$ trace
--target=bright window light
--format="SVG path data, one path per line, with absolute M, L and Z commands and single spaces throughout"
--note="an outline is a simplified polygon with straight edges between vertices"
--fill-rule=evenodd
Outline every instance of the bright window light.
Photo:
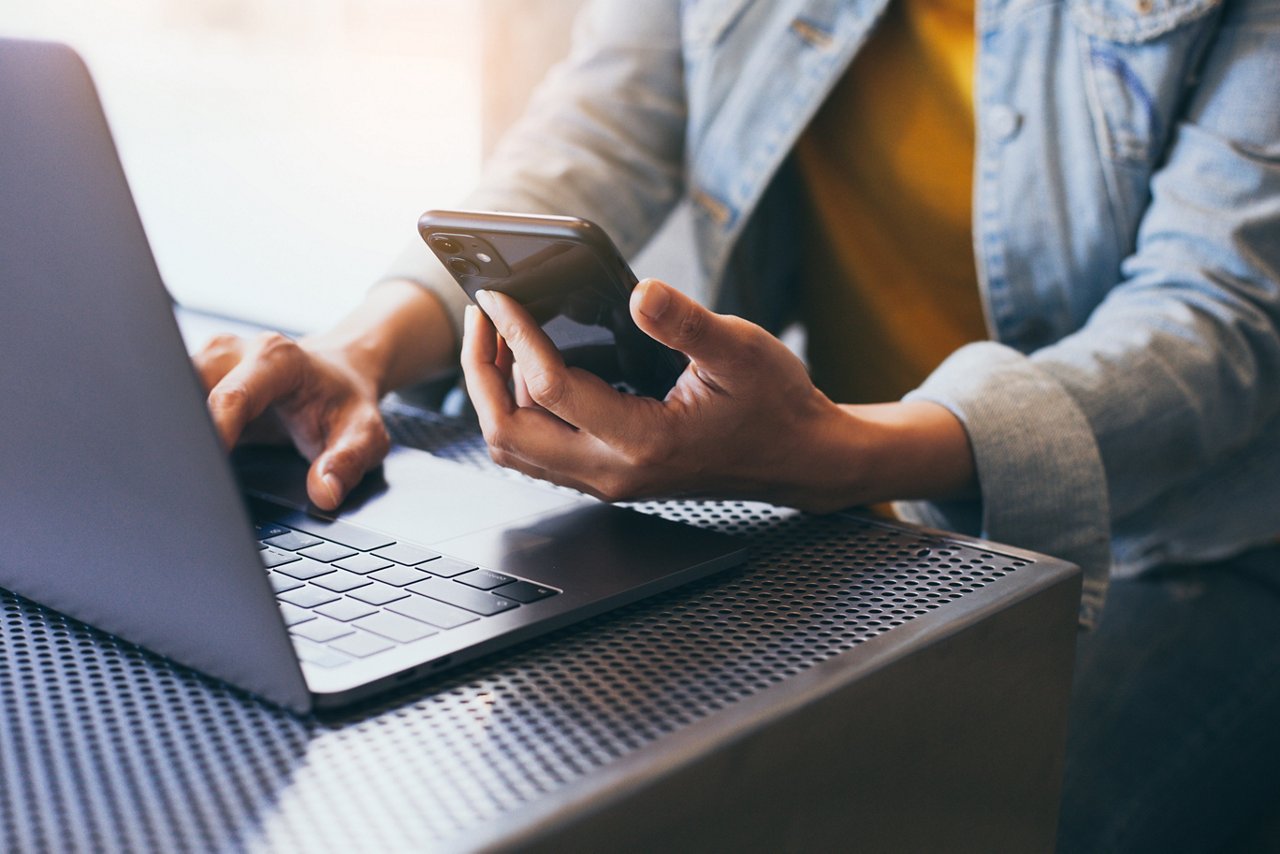
M 430 0 L 21 0 L 0 5 L 0 35 L 68 41 L 85 57 L 95 78 L 158 263 L 171 291 L 182 304 L 301 331 L 326 326 L 354 305 L 405 245 L 416 238 L 415 219 L 424 209 L 454 205 L 476 179 L 480 159 L 479 4 Z

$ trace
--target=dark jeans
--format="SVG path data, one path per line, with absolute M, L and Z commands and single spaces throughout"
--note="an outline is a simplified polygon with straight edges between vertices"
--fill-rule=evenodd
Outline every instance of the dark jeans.
M 1128 852 L 1233 851 L 1269 812 L 1280 808 L 1280 545 L 1253 551 L 1223 563 L 1165 570 L 1113 584 L 1099 628 L 1079 637 L 1059 836 L 1059 852 Z

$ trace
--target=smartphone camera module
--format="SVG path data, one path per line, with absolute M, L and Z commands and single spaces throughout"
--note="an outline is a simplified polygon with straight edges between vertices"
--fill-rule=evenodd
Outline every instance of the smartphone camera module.
M 512 273 L 495 246 L 483 235 L 468 231 L 434 232 L 425 237 L 430 249 L 455 278 L 484 279 L 492 280 L 505 278 Z
M 447 255 L 456 255 L 462 252 L 463 248 L 460 242 L 451 237 L 443 235 L 434 235 L 431 239 L 431 245 L 440 252 Z
M 480 271 L 476 264 L 465 258 L 459 256 L 450 258 L 447 262 L 449 269 L 456 275 L 477 275 Z

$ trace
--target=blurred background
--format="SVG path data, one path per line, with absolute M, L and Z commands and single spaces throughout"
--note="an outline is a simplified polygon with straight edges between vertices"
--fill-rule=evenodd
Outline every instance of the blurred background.
M 481 160 L 482 4 L 463 0 L 0 0 L 0 35 L 61 40 L 80 50 L 94 75 L 162 274 L 175 297 L 183 304 L 302 331 L 325 325 L 350 308 L 415 233 L 416 217 L 425 208 L 455 205 L 475 180 Z
M 180 305 L 299 333 L 326 327 L 354 306 L 416 234 L 416 218 L 425 209 L 458 205 L 479 176 L 484 155 L 518 116 L 546 69 L 568 51 L 574 17 L 585 0 L 0 0 L 0 37 L 40 38 L 69 42 L 85 58 L 94 76 L 161 273 Z M 680 284 L 698 276 L 688 207 L 681 206 L 633 265 L 638 273 Z

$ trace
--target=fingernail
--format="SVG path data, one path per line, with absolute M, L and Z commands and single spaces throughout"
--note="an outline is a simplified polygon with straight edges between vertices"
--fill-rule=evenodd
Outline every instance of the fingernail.
M 322 481 L 329 493 L 331 506 L 337 507 L 340 502 L 342 493 L 342 488 L 341 483 L 337 477 L 331 473 L 322 476 Z
M 469 333 L 473 326 L 477 309 L 474 305 L 468 304 L 464 307 L 464 332 Z
M 487 312 L 494 306 L 494 300 L 492 294 L 487 290 L 482 289 L 477 291 L 475 295 L 477 301 Z
M 654 280 L 647 280 L 642 284 L 638 305 L 640 313 L 653 320 L 659 319 L 666 309 L 670 302 L 670 297 L 665 286 Z

